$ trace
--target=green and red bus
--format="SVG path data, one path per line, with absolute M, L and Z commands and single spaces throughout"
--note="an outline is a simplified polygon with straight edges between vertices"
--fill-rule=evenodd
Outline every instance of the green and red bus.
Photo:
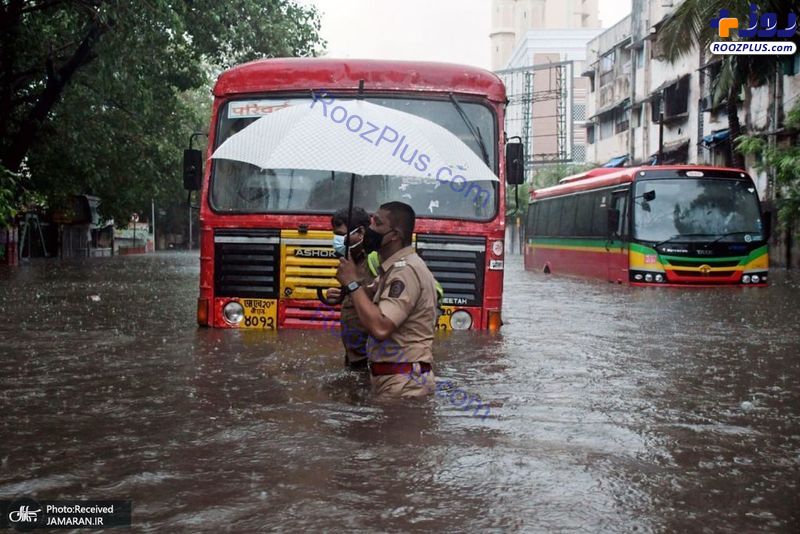
M 532 191 L 526 219 L 525 269 L 545 273 L 583 276 L 636 285 L 710 286 L 715 285 L 765 286 L 768 279 L 768 244 L 770 214 L 761 211 L 756 187 L 748 174 L 739 169 L 679 165 L 629 168 L 599 168 L 562 179 L 557 185 Z
M 493 73 L 474 67 L 424 62 L 285 58 L 254 61 L 222 72 L 213 89 L 214 100 L 206 155 L 188 149 L 184 156 L 184 183 L 188 190 L 200 190 L 201 268 L 197 317 L 200 325 L 225 328 L 322 328 L 339 314 L 317 300 L 317 289 L 338 286 L 330 222 L 332 213 L 348 204 L 350 173 L 297 169 L 262 169 L 246 163 L 209 158 L 226 139 L 259 118 L 293 105 L 308 105 L 321 90 L 333 98 L 358 98 L 426 118 L 448 129 L 475 151 L 502 180 L 506 177 L 506 152 L 520 160 L 519 143 L 505 143 L 503 129 L 506 94 L 501 80 Z M 355 204 L 373 212 L 383 202 L 398 200 L 410 204 L 417 212 L 415 247 L 444 289 L 444 314 L 439 318 L 438 329 L 494 329 L 501 324 L 504 257 L 504 188 L 501 182 L 478 182 L 485 195 L 479 200 L 438 184 L 407 180 L 400 176 L 355 177 Z M 521 165 L 511 165 L 512 183 L 522 182 Z

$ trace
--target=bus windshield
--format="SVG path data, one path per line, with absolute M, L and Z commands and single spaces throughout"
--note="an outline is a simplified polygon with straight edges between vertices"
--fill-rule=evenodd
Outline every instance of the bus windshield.
M 214 159 L 211 182 L 210 201 L 215 211 L 238 213 L 300 213 L 327 214 L 347 206 L 351 177 L 350 173 L 296 169 L 261 169 L 248 163 Z M 372 212 L 385 202 L 397 200 L 411 205 L 419 217 L 479 220 L 492 220 L 497 213 L 498 195 L 497 182 L 475 181 L 482 195 L 466 195 L 451 188 L 448 183 L 434 180 L 427 182 L 390 175 L 356 176 L 354 204 Z M 481 158 L 482 154 L 480 145 L 451 101 L 391 98 L 385 97 L 365 97 L 367 101 L 406 112 L 435 122 L 455 134 Z M 307 105 L 311 99 L 258 99 L 248 108 L 255 111 L 251 116 L 241 101 L 228 102 L 221 108 L 216 141 L 216 146 L 257 119 L 260 115 L 288 105 Z M 488 153 L 488 167 L 497 173 L 496 156 L 497 135 L 494 114 L 486 105 L 461 101 L 460 105 L 479 133 Z
M 751 242 L 762 240 L 762 225 L 756 189 L 751 181 L 730 179 L 665 179 L 661 180 L 645 180 L 637 182 L 635 190 L 634 209 L 634 236 L 637 240 L 658 242 L 674 240 L 695 241 L 704 241 L 720 239 Z

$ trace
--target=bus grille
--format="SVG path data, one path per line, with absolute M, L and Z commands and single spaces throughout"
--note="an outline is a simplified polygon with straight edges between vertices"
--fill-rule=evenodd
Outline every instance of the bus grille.
M 703 264 L 703 258 L 693 261 L 670 259 L 666 260 L 670 265 L 680 267 L 697 267 Z M 734 267 L 740 265 L 740 259 L 734 260 L 717 261 L 708 264 L 716 267 Z
M 430 235 L 417 235 L 416 245 L 417 251 L 442 287 L 444 291 L 444 305 L 481 306 L 483 298 L 483 285 L 486 241 L 481 237 L 443 236 Z
M 281 243 L 284 248 L 285 268 L 283 288 L 283 298 L 317 301 L 317 288 L 339 287 L 339 283 L 335 277 L 339 261 L 335 256 L 331 243 L 331 233 L 322 231 L 308 231 L 301 234 L 292 230 L 283 230 L 281 234 Z
M 214 235 L 215 258 L 214 279 L 216 296 L 248 297 L 274 299 L 278 297 L 279 287 L 279 247 L 280 239 L 278 230 L 252 229 L 217 229 Z
M 674 271 L 677 275 L 689 277 L 730 277 L 736 272 L 735 270 L 713 271 L 705 273 L 699 271 L 675 270 Z

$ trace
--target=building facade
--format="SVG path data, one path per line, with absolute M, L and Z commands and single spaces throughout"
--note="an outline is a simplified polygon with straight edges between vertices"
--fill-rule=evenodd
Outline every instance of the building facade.
M 492 50 L 492 70 L 506 69 L 519 40 L 531 29 L 542 29 L 557 30 L 587 28 L 600 28 L 597 0 L 492 0 L 492 29 L 490 35 Z
M 612 166 L 664 163 L 710 164 L 722 166 L 731 165 L 727 112 L 724 105 L 715 105 L 711 93 L 713 80 L 719 74 L 720 58 L 697 48 L 674 63 L 667 62 L 659 48 L 658 36 L 661 26 L 674 7 L 672 3 L 659 0 L 634 0 L 631 15 L 592 39 L 587 46 L 587 68 L 583 73 L 589 81 L 587 137 L 587 160 Z M 787 110 L 800 95 L 800 65 L 790 66 L 790 62 L 798 63 L 798 56 L 787 60 L 787 68 L 776 82 L 746 89 L 738 114 L 743 130 L 751 134 L 777 130 L 781 120 L 776 114 L 781 107 Z M 761 198 L 771 198 L 766 176 L 753 171 L 755 161 L 745 161 L 756 181 Z M 782 106 L 773 105 L 777 100 Z
M 600 32 L 596 0 L 493 0 L 491 42 L 493 67 L 506 84 L 509 101 L 507 112 L 506 130 L 509 136 L 520 136 L 525 146 L 530 178 L 541 165 L 586 161 L 585 128 L 588 80 L 582 76 L 586 58 L 586 43 Z

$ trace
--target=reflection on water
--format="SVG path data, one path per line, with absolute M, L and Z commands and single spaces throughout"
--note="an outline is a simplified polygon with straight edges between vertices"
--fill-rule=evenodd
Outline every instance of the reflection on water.
M 440 338 L 435 345 L 438 375 L 490 403 L 491 414 L 483 420 L 439 397 L 408 404 L 376 404 L 367 397 L 366 376 L 341 369 L 340 342 L 329 333 L 198 330 L 193 323 L 199 261 L 195 255 L 168 254 L 64 263 L 49 261 L 0 272 L 0 309 L 3 313 L 0 352 L 0 498 L 131 498 L 136 530 L 309 530 L 354 528 L 364 530 L 685 531 L 689 530 L 798 531 L 800 466 L 799 280 L 774 272 L 772 287 L 686 290 L 630 288 L 523 272 L 518 257 L 508 257 L 504 327 L 499 335 L 475 333 Z

